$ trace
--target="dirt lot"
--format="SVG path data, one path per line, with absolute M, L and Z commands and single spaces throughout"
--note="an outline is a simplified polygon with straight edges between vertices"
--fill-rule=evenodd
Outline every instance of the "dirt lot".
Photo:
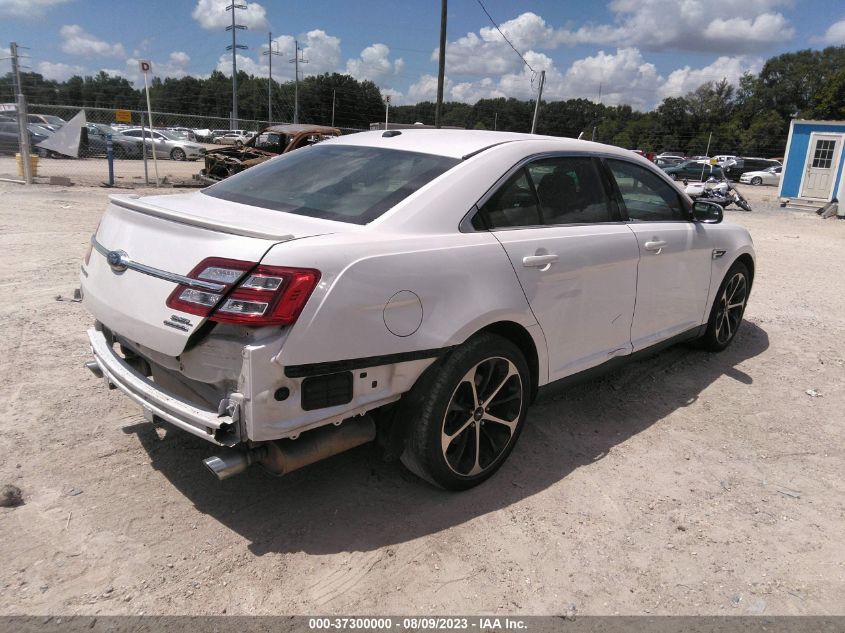
M 81 367 L 88 356 L 84 333 L 91 320 L 78 303 L 67 301 L 76 286 L 80 257 L 103 209 L 108 191 L 97 188 L 0 185 L 0 283 L 7 299 L 0 306 L 1 439 L 0 484 L 13 483 L 23 490 L 25 505 L 0 509 L 0 614 L 410 613 L 630 614 L 845 614 L 845 392 L 845 223 L 758 205 L 754 213 L 728 212 L 729 219 L 750 227 L 759 254 L 758 272 L 745 323 L 732 348 L 717 356 L 680 346 L 534 407 L 519 445 L 499 474 L 482 487 L 463 494 L 448 494 L 421 483 L 397 464 L 383 463 L 374 447 L 364 447 L 278 480 L 256 470 L 220 484 L 200 464 L 214 447 L 186 434 L 145 424 L 139 408 Z M 743 189 L 757 198 L 773 191 Z

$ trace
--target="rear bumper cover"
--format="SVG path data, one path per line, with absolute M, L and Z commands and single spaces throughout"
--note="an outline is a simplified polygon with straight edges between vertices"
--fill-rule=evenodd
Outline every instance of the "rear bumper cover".
M 229 401 L 236 406 L 230 407 L 223 416 L 215 411 L 201 409 L 174 395 L 170 394 L 138 372 L 128 364 L 116 353 L 101 330 L 91 327 L 87 332 L 94 360 L 102 372 L 104 378 L 109 385 L 118 388 L 134 401 L 143 407 L 146 417 L 151 421 L 158 418 L 217 445 L 232 445 L 237 443 L 237 434 L 224 432 L 237 426 L 237 419 L 242 399 L 240 394 L 230 394 Z

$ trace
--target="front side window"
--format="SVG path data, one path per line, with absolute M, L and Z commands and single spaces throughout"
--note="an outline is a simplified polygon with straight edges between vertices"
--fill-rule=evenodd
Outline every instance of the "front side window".
M 646 168 L 624 161 L 609 159 L 608 162 L 625 205 L 629 219 L 634 222 L 655 221 L 686 221 L 688 216 L 679 194 L 674 187 Z
M 375 219 L 416 191 L 460 162 L 458 158 L 374 147 L 320 144 L 280 156 L 244 171 L 203 190 L 205 195 L 263 208 L 311 217 L 360 224 L 365 224 Z

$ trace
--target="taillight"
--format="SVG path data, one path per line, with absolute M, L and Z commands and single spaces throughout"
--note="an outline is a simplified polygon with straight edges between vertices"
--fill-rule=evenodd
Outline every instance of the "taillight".
M 291 324 L 295 321 L 320 278 L 319 270 L 266 266 L 244 261 L 218 258 L 208 258 L 199 264 L 188 276 L 202 282 L 209 282 L 218 288 L 196 287 L 180 283 L 167 300 L 168 307 L 200 316 L 208 316 L 213 321 L 257 326 Z

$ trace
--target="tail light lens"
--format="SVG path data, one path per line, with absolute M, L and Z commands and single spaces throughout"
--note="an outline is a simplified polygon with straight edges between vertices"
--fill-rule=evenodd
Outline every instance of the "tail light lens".
M 167 300 L 167 307 L 200 316 L 207 316 L 215 322 L 260 326 L 292 324 L 296 320 L 320 278 L 319 271 L 312 269 L 266 266 L 244 261 L 218 258 L 207 258 L 187 275 L 193 279 L 220 285 L 221 289 L 215 290 L 178 285 Z

